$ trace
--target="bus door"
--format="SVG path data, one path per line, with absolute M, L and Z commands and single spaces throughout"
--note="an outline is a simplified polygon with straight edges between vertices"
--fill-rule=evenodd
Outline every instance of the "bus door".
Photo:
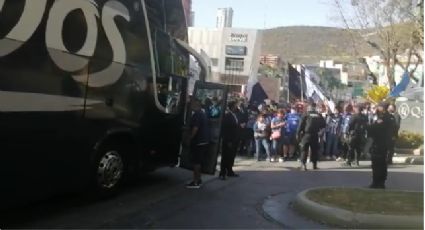
M 227 86 L 219 84 L 206 82 L 196 81 L 192 97 L 201 101 L 203 109 L 208 117 L 210 133 L 210 139 L 208 153 L 202 157 L 202 172 L 208 174 L 214 174 L 216 169 L 218 154 L 220 150 L 222 122 L 227 103 L 227 95 L 228 91 Z M 191 128 L 190 119 L 193 111 L 189 104 L 187 111 L 183 133 L 183 141 L 180 156 L 180 167 L 187 169 L 192 169 L 191 157 L 189 144 L 185 143 L 191 132 L 190 126 Z

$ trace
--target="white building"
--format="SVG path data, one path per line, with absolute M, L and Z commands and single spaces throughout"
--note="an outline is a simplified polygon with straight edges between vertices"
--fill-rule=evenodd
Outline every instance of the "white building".
M 219 28 L 232 27 L 233 13 L 233 9 L 231 8 L 219 8 L 217 11 L 216 28 Z
M 336 69 L 340 70 L 340 80 L 342 84 L 348 85 L 348 73 L 349 72 L 345 71 L 344 66 L 342 63 L 338 63 L 333 60 L 321 60 L 319 64 L 319 66 L 323 68 Z
M 217 29 L 191 27 L 189 29 L 189 45 L 200 53 L 204 53 L 209 56 L 212 74 L 211 79 L 207 79 L 207 81 L 221 83 L 234 86 L 231 90 L 240 92 L 247 83 L 250 76 L 256 76 L 260 63 L 262 37 L 261 30 L 249 29 L 225 28 Z
M 378 78 L 378 85 L 384 85 L 388 86 L 389 84 L 387 76 L 387 69 L 383 59 L 379 56 L 365 56 L 366 61 L 369 66 L 371 70 Z M 401 81 L 404 71 L 402 67 L 397 64 L 394 69 L 394 80 L 397 84 Z M 424 68 L 423 64 L 419 64 L 415 71 L 413 75 L 419 80 L 418 84 L 422 84 L 424 73 Z M 403 55 L 397 55 L 397 57 L 401 63 L 406 64 L 408 57 Z M 409 67 L 409 71 L 410 70 L 415 68 L 416 57 L 412 57 L 412 62 Z M 420 55 L 423 56 L 423 53 Z

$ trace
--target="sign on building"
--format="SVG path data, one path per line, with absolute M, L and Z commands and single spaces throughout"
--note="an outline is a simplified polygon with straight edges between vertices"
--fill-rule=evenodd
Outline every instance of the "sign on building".
M 232 42 L 247 42 L 248 40 L 248 34 L 235 33 L 231 33 L 229 41 L 230 40 Z

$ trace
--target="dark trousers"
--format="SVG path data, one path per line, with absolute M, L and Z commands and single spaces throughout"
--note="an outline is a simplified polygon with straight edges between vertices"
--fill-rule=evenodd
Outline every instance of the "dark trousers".
M 372 175 L 373 180 L 372 184 L 375 185 L 385 185 L 385 182 L 387 178 L 387 168 L 386 155 L 384 154 L 372 154 L 372 159 L 371 157 L 372 165 L 372 171 L 373 177 Z
M 343 138 L 341 142 L 341 153 L 339 157 L 344 158 L 342 159 L 347 159 L 349 152 L 349 144 L 347 139 L 345 138 Z
M 302 164 L 306 164 L 309 151 L 309 149 L 311 150 L 311 154 L 310 158 L 311 162 L 315 165 L 317 164 L 319 147 L 318 136 L 305 136 L 302 140 L 300 144 L 301 158 L 301 160 Z
M 249 147 L 251 143 L 251 141 L 253 137 L 253 130 L 248 128 L 244 128 L 239 132 L 241 133 L 239 145 L 239 154 L 242 155 L 248 155 L 249 153 Z
M 392 164 L 392 159 L 394 155 L 394 151 L 396 139 L 394 136 L 389 142 L 388 145 L 388 149 L 387 162 L 390 164 Z
M 220 169 L 220 175 L 226 175 L 234 173 L 232 168 L 235 160 L 238 142 L 237 141 L 227 140 L 223 140 L 222 145 L 222 155 Z
M 360 156 L 362 152 L 363 145 L 363 141 L 361 137 L 353 137 L 353 138 L 350 142 L 348 147 L 349 147 L 347 159 L 347 163 L 350 163 L 355 162 L 357 165 L 359 162 Z

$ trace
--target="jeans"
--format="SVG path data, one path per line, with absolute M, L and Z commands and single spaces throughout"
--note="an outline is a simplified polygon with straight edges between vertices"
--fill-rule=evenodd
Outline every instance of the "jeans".
M 338 147 L 339 138 L 336 134 L 328 133 L 327 132 L 326 143 L 326 155 L 330 157 L 335 156 L 339 154 Z
M 283 148 L 283 138 L 279 138 L 277 139 L 273 139 L 272 142 L 272 157 L 276 157 L 277 156 L 282 152 Z
M 256 156 L 259 161 L 260 157 L 260 152 L 261 146 L 263 146 L 266 152 L 267 158 L 270 158 L 270 151 L 269 144 L 267 140 L 268 139 L 262 138 L 258 138 L 260 139 L 255 139 L 256 147 Z

